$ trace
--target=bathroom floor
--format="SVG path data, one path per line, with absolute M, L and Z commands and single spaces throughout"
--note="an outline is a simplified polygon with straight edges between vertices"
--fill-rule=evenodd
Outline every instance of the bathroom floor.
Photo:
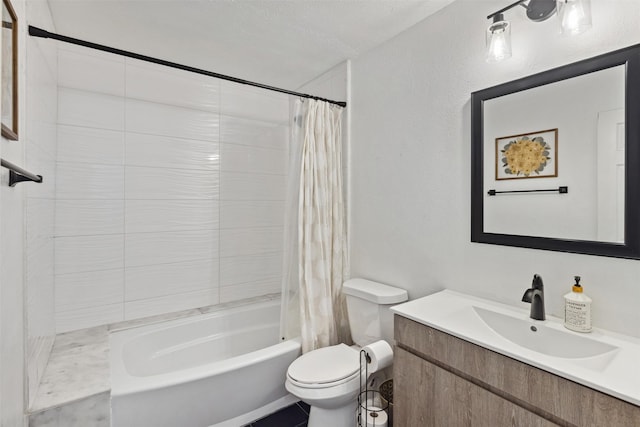
M 298 402 L 279 411 L 256 421 L 244 427 L 305 427 L 307 426 L 309 410 L 309 405 L 303 402 Z

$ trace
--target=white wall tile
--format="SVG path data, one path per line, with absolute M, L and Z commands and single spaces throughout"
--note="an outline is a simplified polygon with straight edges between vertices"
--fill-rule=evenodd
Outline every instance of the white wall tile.
M 135 100 L 126 99 L 126 130 L 132 132 L 176 137 L 200 140 L 219 141 L 219 118 L 217 113 L 213 113 L 161 104 Z
M 24 406 L 31 407 L 55 338 L 54 275 L 54 251 L 53 230 L 55 211 L 56 161 L 56 139 L 58 114 L 57 73 L 57 48 L 52 44 L 33 38 L 24 39 L 26 46 L 25 72 L 20 73 L 25 89 L 20 95 L 20 109 L 18 116 L 23 119 L 23 130 L 20 145 L 26 154 L 21 166 L 43 176 L 44 180 L 42 184 L 24 184 L 25 210 L 25 229 L 26 237 L 23 255 L 24 261 L 23 282 L 2 283 L 3 299 L 12 285 L 24 289 L 23 300 L 18 307 L 24 307 L 24 313 L 19 314 L 26 319 L 25 351 L 27 400 L 17 408 L 22 415 Z M 31 4 L 27 9 L 30 23 L 40 12 L 50 18 L 48 6 Z M 11 359 L 4 350 L 0 356 L 4 368 L 14 371 L 18 377 L 25 373 L 11 364 Z M 21 387 L 9 376 L 3 377 L 3 382 L 12 386 L 11 394 L 21 399 L 23 395 Z M 11 352 L 22 351 L 20 344 L 13 342 L 6 334 L 1 338 L 4 346 L 11 348 Z M 22 334 L 23 330 L 17 317 L 8 323 L 13 330 Z M 16 244 L 3 235 L 2 240 L 11 244 L 13 251 L 20 252 Z M 4 402 L 4 390 L 0 390 L 4 406 L 10 407 L 13 399 L 9 397 L 8 402 Z M 3 270 L 2 276 L 7 278 L 7 271 Z M 3 315 L 0 324 L 7 320 Z M 5 419 L 10 426 L 14 423 Z
M 56 312 L 56 333 L 60 333 L 102 325 L 117 322 L 124 320 L 123 309 L 123 303 L 118 304 L 104 305 L 100 306 L 84 308 L 68 311 L 60 311 Z
M 82 46 L 70 44 L 63 44 L 58 47 L 58 50 L 63 50 L 80 54 L 86 56 L 97 57 L 106 60 L 125 63 L 125 59 L 123 56 L 116 54 L 98 50 Z
M 213 290 L 207 290 L 171 295 L 155 298 L 126 302 L 125 305 L 125 320 L 133 319 L 194 308 L 217 304 L 219 303 L 218 289 Z
M 208 259 L 212 259 L 218 256 L 218 240 L 219 232 L 215 230 L 204 230 L 200 231 L 163 232 L 151 233 L 130 233 L 125 236 L 125 251 L 126 255 L 125 268 L 139 266 Z
M 51 199 L 46 199 L 32 198 L 28 197 L 26 200 L 25 210 L 26 216 L 26 241 L 28 247 L 33 247 L 32 242 L 34 238 L 44 238 L 49 239 L 53 236 L 54 228 L 54 220 L 55 200 Z
M 45 58 L 47 50 L 55 50 L 50 48 L 45 48 L 29 38 L 26 58 L 27 64 L 26 112 L 27 120 L 42 120 L 43 118 L 53 116 L 55 121 L 57 89 L 56 70 L 53 70 Z M 43 97 L 38 98 L 38 94 Z
M 236 228 L 261 227 L 284 227 L 285 205 L 284 201 L 220 201 L 220 223 L 221 229 Z
M 124 163 L 124 132 L 83 127 L 59 125 L 57 136 L 58 141 L 57 160 L 61 162 L 74 162 L 121 165 Z
M 221 171 L 246 172 L 265 174 L 272 174 L 285 175 L 287 171 L 287 159 L 284 152 L 280 150 L 267 149 L 259 148 L 252 146 L 223 143 L 221 145 Z
M 211 141 L 202 141 L 191 139 L 153 135 L 127 132 L 126 137 L 126 165 L 191 169 L 215 170 L 219 169 L 219 143 Z
M 281 150 L 286 150 L 288 145 L 289 131 L 288 125 L 277 124 L 238 117 L 222 115 L 220 118 L 220 142 L 229 143 Z
M 230 257 L 273 252 L 282 252 L 284 244 L 284 232 L 283 228 L 264 228 L 255 227 L 243 229 L 224 229 L 220 230 L 220 257 Z
M 219 80 L 180 70 L 172 69 L 161 65 L 151 64 L 126 58 L 126 77 L 127 87 L 126 96 L 130 98 L 215 112 L 219 109 Z
M 124 200 L 69 200 L 61 199 L 56 201 L 56 217 L 55 232 L 56 236 L 72 236 L 89 235 L 112 234 L 120 234 L 124 233 Z
M 58 123 L 68 125 L 91 127 L 101 129 L 124 130 L 124 99 L 120 97 L 66 88 L 60 88 L 58 96 Z
M 220 199 L 225 201 L 236 200 L 250 200 L 259 201 L 270 200 L 272 201 L 285 200 L 285 195 L 286 175 L 276 175 L 245 173 L 228 172 L 220 172 L 221 190 Z
M 218 286 L 218 259 L 208 259 L 204 260 L 192 261 L 140 267 L 128 267 L 125 274 L 126 286 L 125 301 L 132 301 L 188 292 L 207 290 L 216 290 Z
M 28 337 L 47 336 L 51 336 L 55 334 L 55 326 L 53 322 L 55 309 L 54 306 L 54 242 L 52 236 L 47 239 L 42 239 L 42 243 L 34 247 L 27 246 L 26 259 L 26 297 Z
M 136 61 L 73 47 L 61 54 L 58 125 L 53 130 L 42 127 L 42 133 L 51 133 L 59 139 L 59 146 L 40 149 L 41 153 L 57 154 L 57 170 L 53 170 L 56 201 L 55 239 L 49 238 L 48 249 L 54 247 L 57 288 L 56 304 L 58 332 L 219 303 L 221 293 L 227 301 L 280 291 L 286 168 L 287 164 L 289 97 L 233 84 L 221 88 L 219 81 Z M 34 236 L 31 245 L 47 248 L 46 237 Z M 36 115 L 46 116 L 47 110 L 34 105 Z M 219 287 L 219 277 L 223 277 L 224 291 Z M 219 102 L 223 97 L 227 101 L 223 109 Z M 47 234 L 37 227 L 34 232 Z
M 219 225 L 219 215 L 218 200 L 126 200 L 125 229 L 127 233 L 150 232 L 217 229 Z
M 108 270 L 66 274 L 57 274 L 55 277 L 55 290 L 56 288 L 55 301 L 56 311 L 60 312 L 76 310 L 84 308 L 123 303 L 124 299 L 124 272 L 122 268 L 115 270 Z
M 33 64 L 36 71 L 34 76 L 28 75 L 29 84 L 26 91 L 26 100 L 20 99 L 21 103 L 26 103 L 26 117 L 28 122 L 57 123 L 57 107 L 58 103 L 57 88 L 57 83 L 52 76 L 46 74 L 46 65 L 43 69 L 37 70 L 43 64 Z M 30 137 L 31 133 L 30 131 L 28 136 Z
M 28 402 L 29 408 L 33 407 L 39 384 L 45 370 L 55 339 L 55 326 L 54 322 L 55 314 L 52 310 L 50 319 L 46 319 L 53 328 L 51 334 L 45 336 L 29 335 L 27 346 L 28 351 L 27 358 L 27 384 L 29 392 L 29 400 Z
M 53 122 L 46 122 L 38 121 L 30 122 L 29 132 L 27 136 L 28 146 L 39 149 L 47 153 L 51 158 L 56 159 L 57 147 L 57 116 Z
M 52 337 L 55 333 L 54 316 L 54 250 L 53 227 L 55 201 L 51 199 L 36 199 L 26 198 L 26 207 L 25 274 L 25 292 L 28 334 L 29 340 L 28 348 L 31 352 L 31 345 L 44 337 Z M 39 358 L 45 357 L 37 353 L 35 363 L 41 363 Z M 33 376 L 39 373 L 32 371 Z M 33 381 L 30 376 L 29 381 Z
M 53 270 L 54 261 L 53 252 L 54 239 L 53 236 L 40 236 L 31 234 L 27 240 L 26 253 L 26 262 L 28 267 L 33 267 L 27 271 L 27 279 L 29 279 L 32 274 L 34 276 L 39 275 L 42 270 L 49 269 Z M 29 227 L 29 223 L 27 223 L 27 227 Z
M 125 81 L 124 68 L 124 60 L 115 56 L 111 57 L 103 57 L 62 49 L 60 49 L 58 56 L 58 82 L 59 86 L 96 92 L 120 96 L 124 96 L 124 85 Z
M 221 105 L 220 109 L 223 114 L 241 117 L 247 117 L 266 121 L 286 123 L 289 118 L 289 96 L 287 95 L 248 86 L 225 81 L 221 81 Z
M 55 270 L 56 274 L 63 274 L 112 269 L 122 268 L 123 265 L 124 251 L 123 235 L 105 235 L 103 236 L 87 236 L 59 237 L 55 238 L 55 248 L 56 252 L 55 263 Z
M 28 84 L 26 90 L 26 118 L 28 122 L 34 122 L 57 123 L 57 82 L 55 73 L 52 73 L 48 66 L 42 58 L 42 52 L 39 48 L 30 49 L 30 53 L 27 56 L 27 61 L 33 64 L 28 64 L 27 77 Z M 33 43 L 28 43 L 30 48 L 33 47 Z M 20 101 L 25 104 L 25 99 Z
M 269 253 L 265 254 L 249 255 L 220 258 L 220 286 L 227 286 L 242 283 L 257 281 L 263 278 L 280 276 L 282 267 L 282 253 Z
M 122 199 L 124 195 L 124 167 L 122 166 L 81 163 L 72 163 L 58 162 L 57 171 L 57 180 L 56 193 L 57 199 Z
M 214 199 L 218 197 L 219 191 L 219 177 L 217 171 L 158 168 L 126 166 L 125 195 L 126 199 L 158 199 L 162 200 L 173 199 Z
M 281 292 L 282 286 L 282 279 L 279 277 L 268 277 L 254 282 L 242 283 L 220 287 L 220 303 L 225 303 L 267 294 Z
M 46 237 L 39 237 L 32 239 L 28 242 L 26 256 L 26 264 L 27 268 L 26 275 L 27 281 L 34 285 L 32 289 L 36 292 L 48 292 L 44 283 L 47 279 L 47 275 L 50 273 L 53 279 L 54 263 L 54 238 L 50 236 Z

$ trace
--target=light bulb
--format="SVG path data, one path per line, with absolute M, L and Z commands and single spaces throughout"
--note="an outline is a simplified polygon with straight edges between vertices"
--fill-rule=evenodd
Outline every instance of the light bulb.
M 509 22 L 503 20 L 502 14 L 499 14 L 494 17 L 494 21 L 488 28 L 486 34 L 486 61 L 490 63 L 498 62 L 510 58 L 512 54 L 511 47 L 511 30 Z
M 558 0 L 558 15 L 561 26 L 562 35 L 577 35 L 591 28 L 591 15 L 590 0 Z

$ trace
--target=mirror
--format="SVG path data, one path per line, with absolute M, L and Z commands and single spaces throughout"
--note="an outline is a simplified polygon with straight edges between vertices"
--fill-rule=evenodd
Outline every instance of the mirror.
M 471 241 L 475 242 L 627 258 L 640 258 L 640 197 L 637 190 L 640 177 L 640 44 L 596 57 L 472 93 L 472 201 Z

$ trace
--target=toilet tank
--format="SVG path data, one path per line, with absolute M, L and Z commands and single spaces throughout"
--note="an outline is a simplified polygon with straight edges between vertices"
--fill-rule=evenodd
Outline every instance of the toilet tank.
M 348 279 L 343 284 L 342 291 L 346 296 L 347 309 L 352 339 L 360 347 L 382 339 L 391 344 L 393 343 L 393 314 L 388 308 L 409 299 L 406 290 L 380 283 L 360 278 Z

